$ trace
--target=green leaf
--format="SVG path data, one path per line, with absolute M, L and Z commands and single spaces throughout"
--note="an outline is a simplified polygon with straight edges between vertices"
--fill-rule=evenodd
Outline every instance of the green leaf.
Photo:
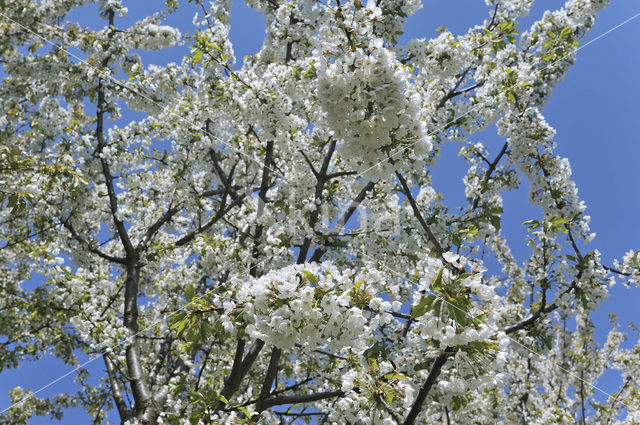
M 544 346 L 548 349 L 551 349 L 552 347 L 552 339 L 551 335 L 545 335 L 541 337 L 541 341 Z
M 195 322 L 196 322 L 195 318 L 191 317 L 189 321 L 185 321 L 188 322 L 188 327 L 186 332 L 185 339 L 189 342 L 196 342 L 198 339 L 198 331 L 199 327 L 197 326 Z
M 214 390 L 212 394 L 214 398 L 220 401 L 225 405 L 228 405 L 229 402 L 228 401 L 223 395 L 217 393 Z
M 177 9 L 178 8 L 178 4 L 177 0 L 165 0 L 165 3 L 169 11 L 171 12 Z
M 442 278 L 445 267 L 444 266 L 439 269 L 439 270 L 435 279 L 433 283 L 433 287 L 435 291 L 440 291 L 443 289 L 442 282 Z
M 178 325 L 178 323 L 184 319 L 186 317 L 187 313 L 184 311 L 179 311 L 171 316 L 169 322 L 170 329 L 175 330 Z
M 16 194 L 10 194 L 8 200 L 8 207 L 11 208 L 15 207 L 18 201 L 18 195 Z
M 201 50 L 196 50 L 193 55 L 192 58 L 192 62 L 195 63 L 200 63 L 202 59 L 203 53 Z
M 467 299 L 462 297 L 451 300 L 447 305 L 447 309 L 450 316 L 454 321 L 463 326 L 467 324 L 467 313 L 469 304 Z
M 476 225 L 472 224 L 467 228 L 465 229 L 460 230 L 462 231 L 460 232 L 468 236 L 473 236 L 477 234 L 478 232 L 478 228 Z
M 434 302 L 437 298 L 435 295 L 431 294 L 422 297 L 418 304 L 412 309 L 411 314 L 411 318 L 417 318 L 422 316 L 428 312 L 432 307 Z
M 9 195 L 8 207 L 12 208 L 10 212 L 12 216 L 21 213 L 26 207 L 26 202 L 24 198 L 18 194 L 13 194 Z
M 195 289 L 193 285 L 194 284 L 189 284 L 185 290 L 185 297 L 187 302 L 190 303 L 193 299 L 195 296 Z
M 354 292 L 357 293 L 359 292 L 363 282 L 362 280 L 359 280 L 355 282 L 354 287 Z
M 319 285 L 318 284 L 318 280 L 316 276 L 312 273 L 306 270 L 303 270 L 299 272 L 311 283 L 315 286 Z
M 388 380 L 404 380 L 408 379 L 405 375 L 398 373 L 391 372 L 384 375 L 384 378 Z
M 473 274 L 467 272 L 465 273 L 463 273 L 456 278 L 455 283 L 456 284 L 462 284 L 460 283 Z
M 381 342 L 376 342 L 376 343 L 367 349 L 363 352 L 363 356 L 367 359 L 376 359 L 378 358 L 385 353 L 385 349 L 386 349 L 385 345 Z
M 214 333 L 214 330 L 210 324 L 205 320 L 203 320 L 200 325 L 200 333 L 203 341 L 205 341 L 209 340 Z
M 182 336 L 183 333 L 187 325 L 187 323 L 189 319 L 187 315 L 186 316 L 186 312 L 182 319 L 176 322 L 172 328 L 174 329 L 179 337 Z
M 489 220 L 493 227 L 498 231 L 501 229 L 501 220 L 499 216 L 495 216 L 495 215 L 489 217 Z
M 247 408 L 242 406 L 239 407 L 239 408 L 242 413 L 249 419 L 251 419 L 251 415 Z
M 443 301 L 440 299 L 438 299 L 434 301 L 432 309 L 435 315 L 439 317 L 441 314 L 442 309 L 442 305 Z
M 197 391 L 190 391 L 189 394 L 191 402 L 192 403 L 196 403 L 204 398 L 203 394 Z
M 566 218 L 558 217 L 553 217 L 551 220 L 551 221 L 554 225 L 558 225 L 565 224 L 569 222 Z

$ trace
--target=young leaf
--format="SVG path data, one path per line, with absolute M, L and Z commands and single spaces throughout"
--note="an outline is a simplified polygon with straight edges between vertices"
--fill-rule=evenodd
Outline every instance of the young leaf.
M 311 272 L 306 270 L 303 270 L 299 272 L 311 283 L 315 286 L 317 286 L 318 282 L 318 280 L 316 276 L 312 273 Z
M 411 315 L 412 318 L 417 318 L 422 316 L 428 312 L 432 307 L 433 303 L 437 298 L 434 294 L 428 294 L 430 295 L 423 296 L 417 305 L 412 308 Z

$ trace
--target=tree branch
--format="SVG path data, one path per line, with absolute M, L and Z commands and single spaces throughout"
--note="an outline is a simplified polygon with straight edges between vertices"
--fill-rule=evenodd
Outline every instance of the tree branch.
M 552 304 L 542 308 L 538 309 L 533 315 L 517 324 L 507 328 L 503 331 L 507 334 L 510 334 L 530 326 L 544 314 L 551 312 L 558 308 L 557 304 Z
M 408 414 L 403 423 L 403 425 L 413 425 L 418 415 L 422 410 L 422 406 L 430 390 L 434 384 L 448 358 L 454 353 L 451 347 L 450 347 L 445 350 L 445 352 L 439 355 L 435 360 L 431 370 L 425 382 L 421 387 Z
M 294 404 L 305 403 L 327 399 L 337 397 L 341 397 L 344 395 L 344 391 L 338 390 L 336 391 L 330 391 L 326 392 L 309 394 L 305 395 L 283 396 L 276 397 L 268 399 L 263 401 L 263 410 L 267 409 L 274 406 L 286 404 Z
M 324 158 L 320 171 L 316 171 L 312 164 L 308 162 L 316 178 L 315 194 L 316 206 L 310 215 L 309 220 L 309 226 L 314 230 L 320 215 L 320 207 L 322 199 L 322 193 L 325 185 L 328 180 L 327 173 L 331 160 L 336 148 L 337 143 L 336 139 L 332 139 L 329 145 L 328 151 Z M 305 262 L 311 245 L 312 240 L 311 236 L 307 235 L 304 240 L 300 248 L 297 263 L 301 264 Z M 304 157 L 309 161 L 307 157 L 303 152 Z
M 270 173 L 273 154 L 273 147 L 274 145 L 272 140 L 267 142 L 265 160 L 264 160 L 260 190 L 258 194 L 258 209 L 256 213 L 256 221 L 260 220 L 264 212 L 264 208 L 267 201 L 267 192 L 269 188 L 269 175 Z M 250 275 L 256 278 L 257 268 L 257 262 L 255 261 L 259 256 L 259 246 L 264 226 L 261 224 L 257 224 L 253 238 L 253 261 L 250 266 Z M 259 141 L 258 135 L 254 133 L 254 134 Z
M 240 194 L 227 208 L 224 208 L 225 204 L 225 201 L 223 201 L 221 206 L 217 213 L 204 225 L 200 226 L 195 230 L 191 232 L 179 239 L 175 243 L 176 246 L 182 246 L 188 243 L 194 239 L 197 235 L 207 230 L 221 219 L 232 209 L 238 205 L 244 200 L 245 196 L 244 194 Z
M 430 242 L 433 244 L 439 256 L 443 255 L 445 251 L 444 250 L 424 219 L 410 190 L 405 179 L 400 172 L 396 171 L 396 174 L 403 188 L 403 192 L 409 201 L 413 211 L 415 217 L 417 218 L 423 229 L 426 233 Z
M 506 152 L 508 147 L 508 142 L 505 142 L 501 149 L 499 153 L 486 171 L 483 180 L 483 185 L 486 185 L 491 177 L 492 174 L 495 170 L 499 162 L 502 158 Z M 475 210 L 478 206 L 480 198 L 478 195 L 473 201 L 472 210 Z
M 277 374 L 277 370 L 282 351 L 278 348 L 274 346 L 272 349 L 272 351 L 269 363 L 265 377 L 262 386 L 260 394 L 260 398 L 256 405 L 256 409 L 259 411 L 265 410 L 264 402 L 269 395 Z
M 471 66 L 468 66 L 462 73 L 454 85 L 454 87 L 445 94 L 441 99 L 436 106 L 436 110 L 444 106 L 448 100 L 462 93 L 463 92 L 457 92 L 457 90 L 464 80 L 471 69 Z
M 104 253 L 100 250 L 94 247 L 88 242 L 83 239 L 77 232 L 71 224 L 68 219 L 62 219 L 61 217 L 60 221 L 63 226 L 70 232 L 72 237 L 81 244 L 86 246 L 89 251 L 108 261 L 122 265 L 126 264 L 126 259 L 121 257 L 114 256 Z
M 129 420 L 132 416 L 132 412 L 125 402 L 123 395 L 123 390 L 117 378 L 111 358 L 107 353 L 103 352 L 102 355 L 105 365 L 111 389 L 112 396 L 122 422 Z
M 258 339 L 253 344 L 249 351 L 244 358 L 242 357 L 244 350 L 245 343 L 244 340 L 240 339 L 237 345 L 232 369 L 224 384 L 221 394 L 228 400 L 238 389 L 243 378 L 244 378 L 255 361 L 260 351 L 264 347 L 264 342 Z M 218 404 L 217 408 L 223 408 L 222 404 Z
M 170 207 L 146 232 L 144 236 L 138 245 L 136 249 L 138 252 L 142 252 L 147 246 L 149 242 L 153 237 L 157 231 L 175 215 L 180 209 L 179 207 Z
M 353 200 L 350 205 L 347 209 L 334 228 L 335 229 L 335 233 L 339 233 L 346 224 L 357 208 L 362 202 L 365 198 L 367 194 L 376 184 L 370 181 L 363 187 L 357 196 Z M 327 251 L 325 248 L 317 248 L 313 254 L 310 260 L 312 262 L 319 262 Z

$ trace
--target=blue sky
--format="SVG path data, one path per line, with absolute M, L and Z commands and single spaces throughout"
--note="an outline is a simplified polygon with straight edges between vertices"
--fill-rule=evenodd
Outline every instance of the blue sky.
M 636 44 L 640 37 L 640 16 L 582 49 L 564 81 L 557 86 L 544 112 L 547 120 L 556 130 L 557 152 L 570 160 L 581 199 L 588 205 L 587 212 L 592 218 L 592 230 L 598 234 L 587 250 L 599 249 L 606 264 L 610 264 L 629 250 L 640 248 L 640 229 L 636 218 L 640 208 L 638 161 L 640 157 L 640 133 L 638 129 L 640 106 L 640 81 L 637 77 L 640 66 L 640 53 Z M 425 0 L 423 9 L 409 18 L 403 41 L 413 38 L 435 36 L 437 27 L 442 25 L 454 33 L 462 33 L 488 16 L 489 10 L 482 0 Z M 8 407 L 7 390 L 16 385 L 31 389 L 40 388 L 69 371 L 61 362 L 49 358 L 0 374 L 0 411 Z M 526 229 L 521 223 L 540 214 L 526 202 L 526 183 L 523 190 L 505 195 L 503 227 L 516 256 L 523 261 L 530 252 L 524 242 Z M 235 0 L 231 20 L 231 37 L 238 60 L 260 48 L 264 34 L 264 18 Z M 449 199 L 451 208 L 464 204 L 462 176 L 466 173 L 465 162 L 457 156 L 458 144 L 450 143 L 444 148 L 440 166 L 433 169 L 434 186 Z M 608 329 L 608 312 L 615 312 L 623 323 L 638 321 L 637 307 L 640 303 L 640 290 L 630 291 L 617 286 L 611 296 L 593 316 L 599 328 L 597 339 L 602 342 Z M 640 12 L 640 2 L 620 0 L 614 2 L 601 12 L 593 29 L 581 44 L 585 44 Z M 127 25 L 147 11 L 160 9 L 163 2 L 158 0 L 125 1 L 131 12 L 119 25 Z M 560 8 L 564 2 L 556 0 L 537 0 L 530 16 L 522 20 L 520 29 L 524 30 L 546 10 Z M 170 61 L 179 61 L 185 51 L 184 45 L 167 52 L 143 54 L 143 61 L 161 64 Z M 73 13 L 71 19 L 98 29 L 104 23 L 97 19 L 95 6 L 89 5 Z M 184 32 L 194 32 L 191 20 L 195 7 L 187 5 L 168 22 L 177 26 Z M 64 391 L 73 391 L 73 377 L 69 376 L 42 392 L 43 397 Z M 494 148 L 505 142 L 494 132 L 489 131 L 473 136 L 472 140 L 481 141 Z M 608 393 L 615 391 L 619 378 L 613 373 L 608 373 L 597 385 Z M 89 419 L 84 413 L 72 411 L 61 423 L 88 423 Z M 102 374 L 103 362 L 97 359 L 89 369 Z M 33 424 L 59 423 L 45 418 L 32 419 Z

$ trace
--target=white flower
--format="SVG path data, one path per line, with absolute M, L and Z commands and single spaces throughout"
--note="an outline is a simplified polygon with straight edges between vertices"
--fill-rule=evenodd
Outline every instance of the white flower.
M 451 252 L 446 252 L 442 254 L 442 256 L 447 262 L 451 264 L 455 267 L 459 269 L 464 268 L 465 265 L 467 261 L 467 259 L 455 253 Z

